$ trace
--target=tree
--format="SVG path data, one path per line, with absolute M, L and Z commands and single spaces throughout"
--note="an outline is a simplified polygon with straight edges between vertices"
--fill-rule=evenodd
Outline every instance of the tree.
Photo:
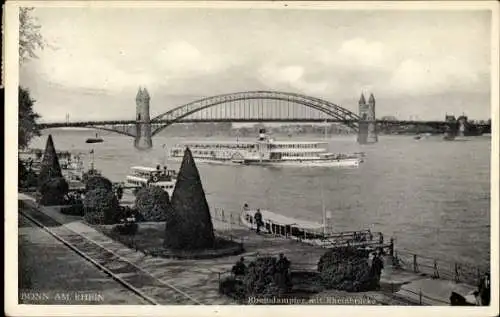
M 21 7 L 20 9 L 19 22 L 19 60 L 21 64 L 32 58 L 37 58 L 36 50 L 45 48 L 45 42 L 40 32 L 41 27 L 31 13 L 35 8 Z M 26 148 L 33 137 L 40 136 L 40 132 L 36 125 L 36 120 L 41 117 L 33 111 L 33 106 L 35 102 L 30 96 L 29 90 L 19 86 L 19 98 L 18 102 L 19 108 L 18 112 L 19 118 L 19 125 L 18 148 Z
M 18 105 L 19 103 L 18 118 L 19 125 L 18 132 L 18 148 L 24 148 L 28 147 L 30 141 L 33 137 L 41 135 L 39 130 L 36 124 L 36 120 L 40 118 L 38 114 L 33 111 L 33 106 L 35 102 L 30 96 L 29 92 L 26 88 L 19 87 L 19 96 Z
M 198 170 L 196 166 L 190 150 L 187 148 L 184 154 L 171 202 L 173 210 L 171 220 L 166 222 L 164 246 L 167 248 L 191 250 L 198 249 L 210 248 L 214 247 L 215 238 L 213 228 L 213 224 Z
M 45 48 L 45 42 L 40 32 L 41 27 L 38 23 L 35 17 L 31 14 L 34 8 L 26 7 L 21 7 L 19 17 L 19 59 L 20 63 L 26 62 L 28 60 L 32 58 L 37 58 L 36 50 Z

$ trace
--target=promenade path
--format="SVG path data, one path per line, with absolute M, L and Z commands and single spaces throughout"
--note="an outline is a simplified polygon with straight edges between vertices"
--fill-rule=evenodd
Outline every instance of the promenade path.
M 45 231 L 21 215 L 18 223 L 19 259 L 19 304 L 73 304 L 90 305 L 94 304 L 117 305 L 127 304 L 132 305 L 143 305 L 148 303 L 103 272 Z
M 221 296 L 218 292 L 218 281 L 220 272 L 228 271 L 240 256 L 231 256 L 214 259 L 192 260 L 183 260 L 155 257 L 130 249 L 84 223 L 80 217 L 68 216 L 60 213 L 58 207 L 46 207 L 34 208 L 35 204 L 32 197 L 19 193 L 19 200 L 30 206 L 27 211 L 28 215 L 41 221 L 52 222 L 49 229 L 65 239 L 100 264 L 118 274 L 160 304 L 235 304 L 234 300 Z M 369 296 L 381 304 L 396 305 L 449 305 L 449 296 L 453 290 L 465 295 L 476 288 L 472 286 L 447 280 L 437 280 L 407 271 L 393 270 L 390 259 L 386 258 L 386 264 L 381 277 L 381 291 L 352 294 L 331 290 L 320 293 L 314 296 Z M 280 239 L 258 235 L 247 229 L 232 227 L 214 220 L 214 226 L 219 234 L 230 234 L 244 241 L 245 251 L 242 255 L 249 259 L 260 254 L 277 255 L 282 252 L 292 261 L 292 269 L 305 270 L 315 270 L 318 259 L 324 253 L 325 249 L 309 246 L 292 240 Z

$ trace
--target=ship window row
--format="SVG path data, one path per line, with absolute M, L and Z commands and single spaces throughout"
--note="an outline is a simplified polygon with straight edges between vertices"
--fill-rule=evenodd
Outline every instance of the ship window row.
M 273 144 L 272 143 L 271 148 L 292 148 L 290 149 L 297 148 L 318 148 L 318 144 Z
M 189 147 L 202 149 L 219 148 L 240 148 L 242 149 L 251 147 L 254 145 L 242 144 L 194 144 L 192 145 L 188 145 Z
M 288 157 L 310 157 L 317 156 L 317 153 L 311 152 L 303 152 L 301 153 L 289 153 L 283 154 L 283 156 Z

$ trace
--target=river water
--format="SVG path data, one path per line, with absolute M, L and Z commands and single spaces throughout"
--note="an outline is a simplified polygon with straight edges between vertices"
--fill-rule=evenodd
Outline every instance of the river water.
M 367 229 L 384 232 L 385 236 L 395 236 L 397 249 L 404 249 L 428 256 L 480 265 L 489 265 L 490 247 L 490 137 L 472 137 L 466 142 L 448 142 L 437 136 L 417 141 L 408 136 L 381 136 L 378 143 L 369 145 L 360 145 L 355 142 L 355 136 L 329 136 L 329 146 L 331 152 L 366 152 L 366 160 L 359 168 L 306 168 L 286 167 L 230 166 L 197 164 L 210 206 L 223 208 L 228 211 L 239 212 L 244 202 L 252 206 L 268 209 L 292 217 L 321 222 L 323 202 L 332 215 L 330 222 L 335 231 Z M 134 149 L 132 138 L 111 133 L 103 136 L 106 142 L 99 144 L 86 144 L 85 139 L 93 136 L 94 132 L 74 130 L 51 130 L 56 149 L 86 153 L 85 161 L 90 159 L 89 150 L 95 149 L 95 165 L 107 177 L 114 181 L 123 181 L 131 166 L 138 165 L 153 166 L 165 160 L 165 149 L 178 142 L 197 139 L 170 136 L 155 136 L 153 149 L 145 152 Z M 31 147 L 44 148 L 48 132 L 33 141 Z M 321 136 L 301 137 L 292 140 L 323 140 Z M 200 137 L 198 139 L 235 140 L 227 137 Z M 180 163 L 170 163 L 170 167 L 178 168 Z

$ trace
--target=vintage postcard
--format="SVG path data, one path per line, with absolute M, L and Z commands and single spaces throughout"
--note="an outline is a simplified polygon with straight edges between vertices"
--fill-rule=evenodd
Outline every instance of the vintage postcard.
M 497 2 L 271 2 L 223 1 L 219 2 L 173 1 L 7 1 L 4 14 L 6 99 L 6 177 L 5 181 L 6 313 L 10 316 L 128 316 L 305 315 L 404 315 L 498 316 L 498 219 L 499 7 Z

